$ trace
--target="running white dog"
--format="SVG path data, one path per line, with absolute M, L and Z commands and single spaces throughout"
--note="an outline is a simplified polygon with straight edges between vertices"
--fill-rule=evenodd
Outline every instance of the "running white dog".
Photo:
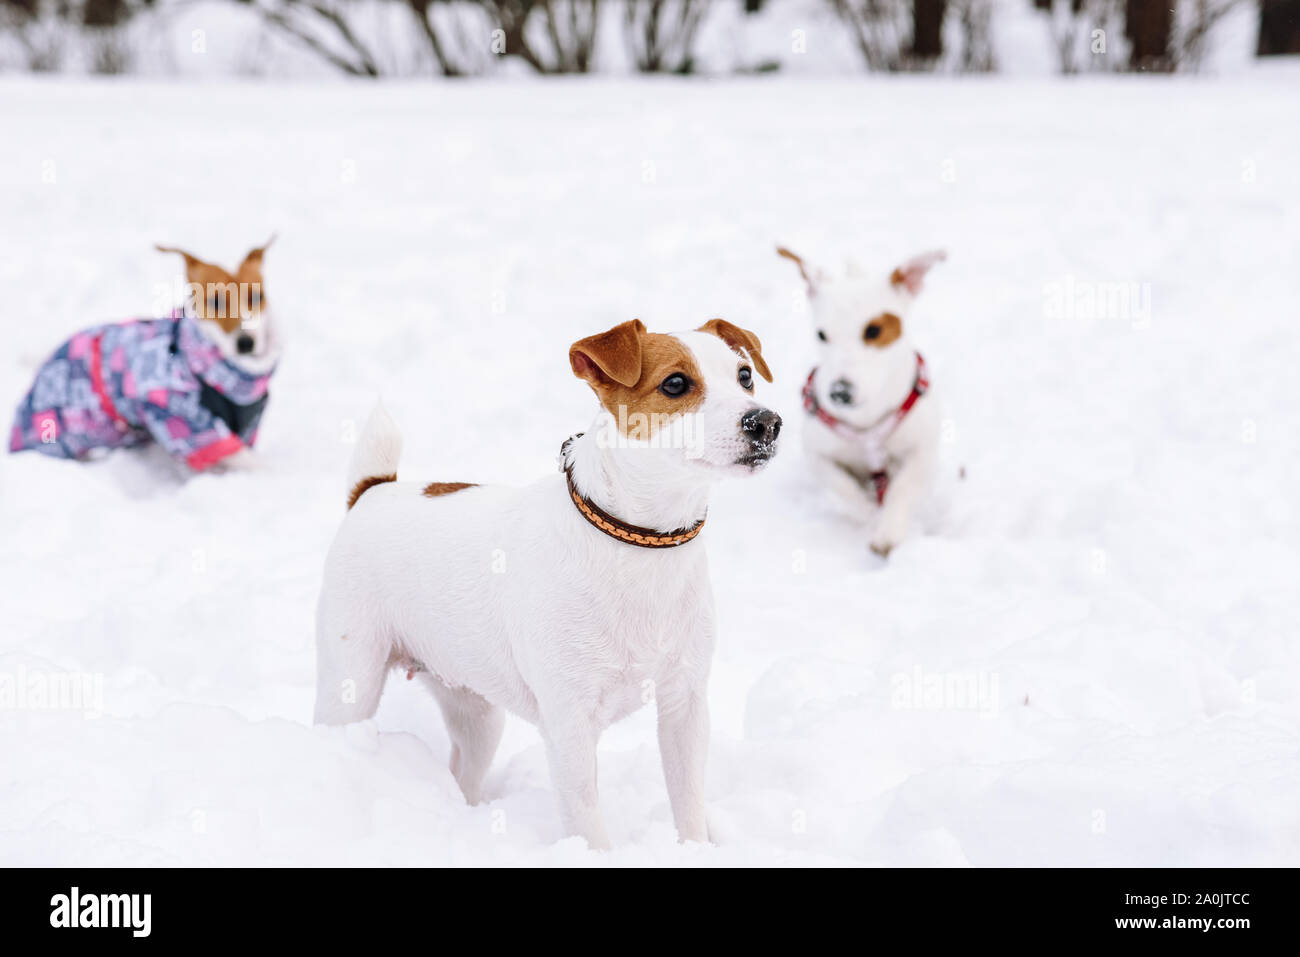
M 349 475 L 350 510 L 328 554 L 318 609 L 317 723 L 338 724 L 369 718 L 376 710 L 388 671 L 395 666 L 419 675 L 439 701 L 452 743 L 450 767 L 468 803 L 478 803 L 508 710 L 540 726 L 566 830 L 599 849 L 610 846 L 597 801 L 597 742 L 603 728 L 652 700 L 657 704 L 660 747 L 672 812 L 681 840 L 708 841 L 703 786 L 709 727 L 705 689 L 715 634 L 712 596 L 701 532 L 714 479 L 756 472 L 774 456 L 782 420 L 755 398 L 757 376 L 772 381 L 756 335 L 719 319 L 678 335 L 649 334 L 636 319 L 573 344 L 569 354 L 573 373 L 590 384 L 603 406 L 595 427 L 563 443 L 560 473 L 522 488 L 395 482 L 401 437 L 383 409 L 374 411 L 355 451 Z
M 804 383 L 803 400 L 808 417 L 803 431 L 804 447 L 819 479 L 840 496 L 853 514 L 865 522 L 876 520 L 869 547 L 885 557 L 907 536 L 915 508 L 930 487 L 937 464 L 941 419 L 923 358 L 905 336 L 906 318 L 930 268 L 947 257 L 940 250 L 917 256 L 885 276 L 867 277 L 854 270 L 833 279 L 787 249 L 778 246 L 777 254 L 795 262 L 807 286 L 818 342 L 819 360 Z

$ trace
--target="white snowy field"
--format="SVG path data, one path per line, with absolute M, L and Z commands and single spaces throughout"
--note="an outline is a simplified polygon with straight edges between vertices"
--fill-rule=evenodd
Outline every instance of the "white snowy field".
M 1300 517 L 1293 488 L 1300 465 L 1300 185 L 1295 72 L 1271 71 L 1215 81 L 1125 78 L 1074 83 L 872 78 L 296 86 L 0 81 L 0 397 L 7 417 L 39 362 L 77 327 L 150 313 L 179 264 L 150 248 L 162 240 L 230 264 L 275 231 L 266 292 L 288 341 L 261 433 L 262 472 L 184 478 L 161 455 L 132 451 L 86 466 L 24 454 L 0 462 L 0 864 L 633 864 L 1116 865 L 1300 864 Z M 447 769 L 449 743 L 434 704 L 394 674 L 377 720 L 347 730 L 312 728 L 314 603 L 324 553 L 343 513 L 347 437 L 381 393 L 406 433 L 406 478 L 518 483 L 552 470 L 560 441 L 592 420 L 595 401 L 566 365 L 570 341 L 636 316 L 658 331 L 691 328 L 716 315 L 755 329 L 778 378 L 771 399 L 788 423 L 785 448 L 766 475 L 717 487 L 708 532 L 721 630 L 710 695 L 714 725 L 707 793 L 717 847 L 675 843 L 649 708 L 608 731 L 600 749 L 601 802 L 617 849 L 603 856 L 561 836 L 539 735 L 512 718 L 480 807 L 465 806 Z M 799 390 L 814 350 L 796 273 L 772 253 L 778 241 L 838 269 L 847 253 L 878 270 L 927 247 L 947 248 L 912 325 L 948 411 L 945 476 L 916 535 L 883 563 L 808 477 L 798 448 Z M 83 676 L 92 692 L 78 707 L 43 708 L 33 694 Z

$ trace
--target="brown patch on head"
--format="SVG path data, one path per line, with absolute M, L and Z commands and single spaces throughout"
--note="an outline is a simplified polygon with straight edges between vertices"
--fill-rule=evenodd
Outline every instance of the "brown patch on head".
M 670 335 L 648 333 L 640 320 L 632 320 L 604 332 L 578 341 L 571 346 L 569 356 L 573 373 L 588 382 L 604 408 L 614 416 L 623 435 L 646 441 L 654 435 L 667 416 L 694 411 L 704 399 L 705 387 L 702 374 L 693 354 L 679 339 Z M 678 396 L 668 395 L 659 388 L 672 376 L 683 376 L 689 386 Z
M 347 509 L 351 509 L 365 492 L 377 485 L 396 481 L 396 474 L 388 474 L 386 475 L 366 477 L 358 481 L 351 491 L 347 503 Z
M 885 312 L 871 319 L 863 329 L 863 341 L 869 346 L 877 348 L 883 348 L 891 344 L 902 335 L 902 320 L 896 314 Z
M 256 320 L 265 306 L 262 266 L 263 254 L 274 240 L 274 236 L 264 244 L 249 251 L 234 274 L 215 264 L 204 261 L 182 249 L 159 245 L 155 247 L 158 251 L 176 253 L 185 259 L 189 303 L 197 317 L 217 322 L 226 333 L 233 333 L 246 322 Z
M 426 497 L 437 497 L 451 494 L 468 488 L 477 487 L 477 483 L 449 482 L 434 482 L 426 486 L 422 493 Z
M 750 359 L 756 371 L 770 383 L 774 380 L 762 354 L 760 341 L 754 333 L 722 319 L 711 319 L 697 330 L 718 336 L 734 351 Z

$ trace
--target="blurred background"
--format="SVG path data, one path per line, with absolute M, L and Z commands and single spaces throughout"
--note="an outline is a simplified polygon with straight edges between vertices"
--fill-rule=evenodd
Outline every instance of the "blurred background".
M 1261 58 L 1300 53 L 1300 0 L 0 0 L 0 71 L 203 76 L 327 77 L 479 77 L 506 74 L 666 73 L 677 74 L 910 72 L 1068 74 L 1087 72 L 1233 72 Z

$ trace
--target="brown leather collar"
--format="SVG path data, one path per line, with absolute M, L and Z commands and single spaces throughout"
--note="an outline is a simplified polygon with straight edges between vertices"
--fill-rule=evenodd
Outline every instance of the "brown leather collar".
M 568 451 L 571 444 L 584 433 L 578 433 L 563 443 L 561 449 L 561 467 L 565 474 L 567 487 L 571 500 L 581 515 L 592 525 L 605 534 L 622 542 L 646 548 L 670 548 L 684 544 L 694 539 L 703 528 L 707 515 L 689 527 L 665 533 L 656 530 L 627 523 L 611 515 L 584 497 L 577 489 L 574 483 L 571 466 L 568 461 Z

